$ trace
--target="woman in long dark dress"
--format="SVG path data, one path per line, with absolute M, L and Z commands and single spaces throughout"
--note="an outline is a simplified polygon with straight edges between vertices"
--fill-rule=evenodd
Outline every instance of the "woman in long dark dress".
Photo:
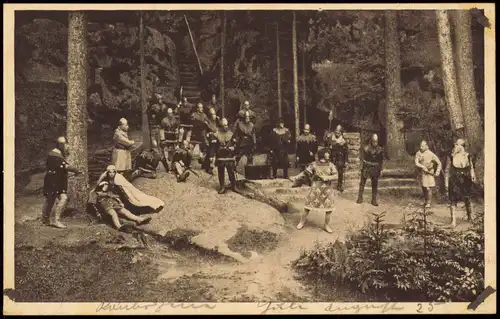
M 465 151 L 465 139 L 458 139 L 455 144 L 451 155 L 448 157 L 445 172 L 445 188 L 448 195 L 451 218 L 451 226 L 455 228 L 456 224 L 455 207 L 459 201 L 463 201 L 465 203 L 467 215 L 467 219 L 471 222 L 473 211 L 471 199 L 473 182 L 474 184 L 476 182 L 476 178 L 473 163 L 472 163 L 470 154 Z

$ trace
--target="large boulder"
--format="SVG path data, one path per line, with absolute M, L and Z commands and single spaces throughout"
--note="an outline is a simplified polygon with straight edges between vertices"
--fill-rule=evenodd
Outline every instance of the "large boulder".
M 230 249 L 231 244 L 243 228 L 249 234 L 255 234 L 255 240 L 262 240 L 262 238 L 271 238 L 273 242 L 268 244 L 274 245 L 277 237 L 283 233 L 284 220 L 278 211 L 270 206 L 244 197 L 230 191 L 223 195 L 217 194 L 217 179 L 201 172 L 200 177 L 191 175 L 186 183 L 178 183 L 173 175 L 161 172 L 157 180 L 141 178 L 134 181 L 135 186 L 147 193 L 163 200 L 166 204 L 164 210 L 157 215 L 154 215 L 151 223 L 143 228 L 146 232 L 154 234 L 168 240 L 170 236 L 181 233 L 185 235 L 188 242 L 201 248 L 227 256 L 242 262 L 246 261 L 248 255 L 254 256 L 255 252 L 248 251 L 249 254 L 243 254 Z M 271 236 L 261 236 L 266 234 Z

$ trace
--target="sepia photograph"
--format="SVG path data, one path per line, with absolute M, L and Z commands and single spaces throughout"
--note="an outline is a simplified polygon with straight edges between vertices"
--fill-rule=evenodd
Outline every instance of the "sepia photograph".
M 350 313 L 496 313 L 496 246 L 495 5 L 479 4 L 332 5 L 239 4 L 167 5 L 4 5 L 4 314 L 32 314 L 285 313 L 345 314 Z

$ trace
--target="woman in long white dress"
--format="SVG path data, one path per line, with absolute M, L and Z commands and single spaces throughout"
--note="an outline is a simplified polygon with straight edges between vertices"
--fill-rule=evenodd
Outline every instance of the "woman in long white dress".
M 333 233 L 333 231 L 330 227 L 329 224 L 331 216 L 334 210 L 334 196 L 335 198 L 333 183 L 336 179 L 338 174 L 335 165 L 329 161 L 330 157 L 330 153 L 328 149 L 323 149 L 318 152 L 318 160 L 312 163 L 306 168 L 305 173 L 312 179 L 312 186 L 307 198 L 303 212 L 299 224 L 295 227 L 299 230 L 303 228 L 307 217 L 310 211 L 313 210 L 325 212 L 325 220 L 324 229 L 329 233 Z

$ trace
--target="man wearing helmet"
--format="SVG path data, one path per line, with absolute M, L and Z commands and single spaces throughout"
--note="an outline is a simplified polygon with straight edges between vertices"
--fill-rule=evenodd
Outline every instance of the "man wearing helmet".
M 227 119 L 223 118 L 221 122 L 221 127 L 215 135 L 217 142 L 217 146 L 215 163 L 217 167 L 218 171 L 219 185 L 220 185 L 219 194 L 222 194 L 226 192 L 225 181 L 225 169 L 227 171 L 231 185 L 231 189 L 236 192 L 235 164 L 235 157 L 234 153 L 236 141 L 229 127 Z
M 236 123 L 235 127 L 235 131 L 234 135 L 237 142 L 237 147 L 236 164 L 237 166 L 242 156 L 246 156 L 248 165 L 253 165 L 253 154 L 255 149 L 256 141 L 255 127 L 250 118 L 250 112 L 245 112 L 244 121 L 240 121 Z
M 311 133 L 311 129 L 309 124 L 304 125 L 303 133 L 297 139 L 297 143 L 296 162 L 302 172 L 310 164 L 315 161 L 315 155 L 318 149 L 318 143 L 317 139 L 315 135 Z
M 216 150 L 217 142 L 215 135 L 219 129 L 220 124 L 219 122 L 219 118 L 216 114 L 216 110 L 210 107 L 209 112 L 209 116 L 206 123 L 206 135 L 204 139 L 204 143 L 205 155 L 202 165 L 202 169 L 204 169 L 207 173 L 212 174 L 215 162 L 215 154 Z

